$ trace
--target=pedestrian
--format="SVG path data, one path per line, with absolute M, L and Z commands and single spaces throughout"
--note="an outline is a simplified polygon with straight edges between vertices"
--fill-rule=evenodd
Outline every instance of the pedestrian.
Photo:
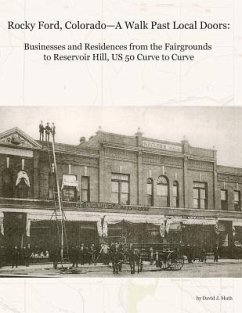
M 31 252 L 29 246 L 25 247 L 27 246 L 24 246 L 22 252 L 22 254 L 23 262 L 26 267 L 29 267 L 29 264 Z
M 51 251 L 51 253 L 50 258 L 51 256 L 51 260 L 53 263 L 53 268 L 56 269 L 57 269 L 59 258 L 59 249 L 57 248 L 53 248 Z
M 95 261 L 96 256 L 96 252 L 95 245 L 93 244 L 91 244 L 90 249 L 91 262 L 94 264 L 96 263 L 96 259 Z
M 81 243 L 80 249 L 79 252 L 79 256 L 80 264 L 83 265 L 85 264 L 85 257 L 86 251 L 84 243 Z
M 149 252 L 149 258 L 150 264 L 151 266 L 154 262 L 154 251 L 153 247 L 150 247 Z
M 20 252 L 17 246 L 15 246 L 12 250 L 12 256 L 11 254 L 12 264 L 12 268 L 14 268 L 14 266 L 17 268 L 19 264 L 20 254 Z
M 44 134 L 45 128 L 43 124 L 43 121 L 41 121 L 39 125 L 40 140 L 40 141 L 44 141 Z
M 104 242 L 105 243 L 102 243 L 100 252 L 103 264 L 106 265 L 110 264 L 109 263 L 109 248 L 108 244 Z
M 4 247 L 2 246 L 0 246 L 0 268 L 3 266 L 4 262 Z
M 191 247 L 189 243 L 186 248 L 186 252 L 188 263 L 192 263 L 192 252 L 193 252 Z
M 214 262 L 218 262 L 219 253 L 218 252 L 219 250 L 218 245 L 217 243 L 214 247 L 213 251 L 214 253 Z
M 119 257 L 118 244 L 116 243 L 117 244 L 112 243 L 110 249 L 110 256 L 112 264 L 113 272 L 113 274 L 118 274 L 119 272 Z
M 48 143 L 49 141 L 49 137 L 51 132 L 51 128 L 48 121 L 47 124 L 45 128 L 45 138 Z
M 206 248 L 204 245 L 201 249 L 201 253 L 200 260 L 201 262 L 205 262 L 206 264 L 206 259 L 207 253 L 206 252 Z

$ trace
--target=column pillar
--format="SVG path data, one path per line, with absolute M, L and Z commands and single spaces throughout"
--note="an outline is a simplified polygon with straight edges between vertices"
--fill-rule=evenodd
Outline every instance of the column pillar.
M 136 139 L 136 144 L 138 148 L 137 157 L 137 204 L 139 205 L 143 205 L 143 172 L 142 153 L 142 133 L 138 127 L 138 130 L 136 134 L 135 133 Z
M 143 203 L 143 178 L 143 173 L 142 156 L 142 151 L 139 150 L 138 152 L 137 165 L 137 180 L 138 184 L 137 188 L 138 192 L 138 200 L 137 198 L 138 205 L 142 205 Z
M 40 182 L 39 173 L 39 153 L 38 151 L 34 151 L 33 157 L 34 159 L 34 171 L 33 188 L 33 197 L 35 198 L 39 198 L 39 186 Z
M 4 219 L 4 213 L 2 212 L 0 212 L 0 231 L 1 235 L 4 235 L 4 227 L 3 223 Z
M 183 146 L 183 155 L 184 153 L 183 160 L 183 194 L 184 204 L 184 208 L 188 208 L 189 207 L 188 200 L 189 196 L 188 173 L 188 159 L 189 149 L 189 145 L 188 141 L 184 139 L 182 142 Z
M 98 196 L 99 202 L 105 202 L 104 191 L 104 179 L 105 165 L 104 148 L 102 144 L 100 144 L 99 155 L 99 192 Z
M 218 190 L 217 173 L 217 152 L 218 151 L 214 150 L 214 155 L 213 172 L 213 204 L 214 208 L 212 208 L 216 210 L 220 209 L 218 207 Z

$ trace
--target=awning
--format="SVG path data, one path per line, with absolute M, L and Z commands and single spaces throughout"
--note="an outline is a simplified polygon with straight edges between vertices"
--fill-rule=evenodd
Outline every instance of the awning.
M 188 225 L 216 225 L 217 221 L 216 219 L 197 219 L 193 218 L 195 219 L 183 219 L 182 222 L 183 224 Z
M 145 215 L 127 214 L 113 214 L 109 215 L 106 215 L 105 217 L 105 221 L 109 224 L 115 224 L 124 221 L 132 223 L 147 223 L 159 225 L 164 222 L 165 219 L 164 216 L 158 215 L 159 216 L 149 215 Z
M 28 187 L 30 187 L 30 183 L 29 178 L 26 172 L 24 171 L 19 171 L 17 175 L 16 186 L 18 186 L 21 181 L 22 179 Z
M 160 234 L 163 238 L 165 234 L 165 220 L 164 216 L 158 215 L 157 216 L 151 215 L 145 215 L 125 214 L 113 214 L 109 215 L 106 215 L 104 219 L 103 226 L 103 232 L 104 236 L 107 236 L 108 229 L 108 225 L 112 224 L 116 224 L 121 222 L 124 221 L 131 223 L 138 223 L 136 224 L 143 223 L 147 223 L 156 225 L 160 227 Z
M 79 189 L 79 184 L 75 175 L 63 175 L 63 177 L 61 189 L 62 189 L 66 186 L 71 187 L 75 187 L 78 191 Z

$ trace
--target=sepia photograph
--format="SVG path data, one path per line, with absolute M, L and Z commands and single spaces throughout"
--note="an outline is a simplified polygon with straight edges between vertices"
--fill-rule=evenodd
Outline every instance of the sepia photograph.
M 233 107 L 76 107 L 0 107 L 0 277 L 156 277 L 161 278 L 184 277 L 242 277 L 242 208 L 241 203 L 242 181 L 242 108 Z

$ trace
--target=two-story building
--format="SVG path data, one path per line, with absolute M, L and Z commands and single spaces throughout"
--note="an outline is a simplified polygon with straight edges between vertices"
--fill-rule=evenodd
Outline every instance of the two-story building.
M 60 189 L 65 219 L 65 234 L 69 245 L 107 240 L 126 240 L 130 242 L 181 242 L 199 245 L 205 244 L 210 251 L 216 242 L 226 250 L 232 249 L 234 241 L 242 241 L 242 214 L 241 210 L 242 168 L 225 167 L 217 164 L 217 154 L 215 150 L 193 147 L 185 139 L 181 142 L 171 142 L 144 137 L 140 130 L 133 136 L 128 136 L 99 131 L 87 141 L 82 137 L 77 145 L 55 143 L 55 151 L 58 173 L 55 172 L 52 147 L 52 142 L 35 140 L 18 128 L 14 128 L 0 134 L 0 216 L 1 242 L 7 246 L 31 244 L 48 250 L 58 242 L 61 216 L 58 207 L 56 181 L 56 173 Z

